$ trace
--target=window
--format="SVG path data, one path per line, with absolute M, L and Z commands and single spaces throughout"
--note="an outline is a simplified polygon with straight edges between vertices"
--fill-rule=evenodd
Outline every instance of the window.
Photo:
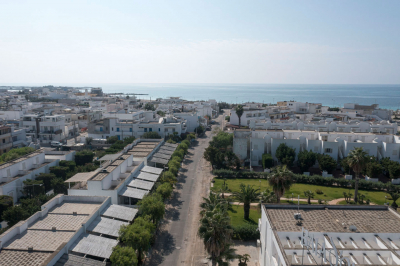
M 328 140 L 328 136 L 322 136 L 322 141 L 327 141 Z
M 172 132 L 175 132 L 175 128 L 174 129 L 173 127 Z
M 3 143 L 5 143 L 5 139 L 3 139 Z
M 144 132 L 147 132 L 147 128 L 144 128 Z
M 113 128 L 112 126 L 112 130 L 113 132 Z
M 120 128 L 116 128 L 117 132 L 121 131 L 120 130 Z
M 129 131 L 132 132 L 132 128 L 130 128 Z
M 159 133 L 161 130 L 159 127 L 158 129 Z
M 149 132 L 152 132 L 152 128 L 149 128 Z
M 325 151 L 325 153 L 332 153 L 332 149 L 330 148 L 326 148 Z
M 104 131 L 103 130 L 103 127 L 100 127 L 100 132 Z

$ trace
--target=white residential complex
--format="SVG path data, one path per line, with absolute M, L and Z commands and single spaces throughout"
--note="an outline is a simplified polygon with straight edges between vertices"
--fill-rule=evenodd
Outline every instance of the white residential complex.
M 264 204 L 262 208 L 262 215 L 259 221 L 260 240 L 259 245 L 259 260 L 260 266 L 320 265 L 400 265 L 400 214 L 386 206 L 352 206 L 330 205 L 300 205 L 299 207 L 291 205 Z

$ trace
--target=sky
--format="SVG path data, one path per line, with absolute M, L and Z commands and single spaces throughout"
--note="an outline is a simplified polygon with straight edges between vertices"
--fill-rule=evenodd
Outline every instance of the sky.
M 33 0 L 0 0 L 0 85 L 15 84 L 28 84 L 153 83 L 258 83 L 281 84 L 400 84 L 400 0 L 367 0 L 296 0 L 268 1 L 204 0 L 200 1 L 182 0 L 155 1 L 149 0 L 134 1 L 72 0 Z

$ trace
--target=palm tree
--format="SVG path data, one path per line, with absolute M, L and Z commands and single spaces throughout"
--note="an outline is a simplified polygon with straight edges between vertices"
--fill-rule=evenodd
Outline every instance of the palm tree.
M 224 193 L 226 193 L 230 191 L 230 190 L 227 184 L 226 183 L 226 178 L 224 178 L 224 182 L 219 190 L 219 191 L 222 195 L 223 200 L 225 197 L 224 198 Z
M 276 167 L 271 175 L 269 176 L 268 181 L 269 184 L 272 188 L 277 198 L 277 202 L 280 203 L 280 198 L 284 195 L 285 191 L 286 190 L 290 189 L 291 186 L 293 182 L 292 179 L 292 171 L 288 170 L 286 165 Z
M 230 207 L 229 202 L 222 198 L 220 194 L 217 194 L 210 192 L 209 196 L 210 197 L 206 198 L 203 197 L 203 202 L 199 205 L 202 209 L 200 213 L 203 217 L 207 211 L 208 212 L 216 210 L 219 210 L 226 213 L 226 215 L 228 215 L 227 211 Z
M 391 191 L 393 192 L 389 192 L 391 199 L 392 197 L 393 203 L 390 205 L 395 209 L 399 208 L 398 207 L 398 204 L 396 202 L 400 197 L 400 193 L 398 193 Z
M 238 117 L 239 121 L 239 129 L 241 125 L 241 117 L 243 114 L 244 110 L 242 105 L 238 105 L 235 109 L 235 111 Z
M 314 193 L 310 190 L 306 191 L 304 191 L 304 195 L 308 198 L 308 204 L 311 204 L 311 198 L 314 198 Z
M 249 185 L 245 186 L 244 184 L 240 184 L 240 190 L 238 193 L 237 191 L 233 193 L 234 197 L 240 202 L 244 204 L 244 219 L 248 220 L 249 218 L 250 206 L 251 202 L 257 200 L 260 195 L 259 190 L 260 189 L 256 189 Z
M 352 168 L 356 175 L 355 178 L 355 185 L 354 202 L 357 202 L 358 193 L 358 189 L 360 174 L 368 161 L 367 153 L 365 151 L 364 152 L 362 147 L 358 147 L 360 148 L 355 148 L 351 151 L 350 152 L 347 157 L 347 161 L 350 167 Z
M 225 215 L 222 211 L 218 209 L 214 209 L 213 211 L 208 211 L 204 213 L 200 221 L 200 226 L 198 232 L 199 237 L 203 239 L 203 242 L 207 251 L 210 255 L 210 257 L 213 266 L 217 265 L 217 262 L 221 261 L 223 257 L 225 257 L 226 253 L 230 248 L 232 234 L 233 230 L 231 226 L 229 216 Z

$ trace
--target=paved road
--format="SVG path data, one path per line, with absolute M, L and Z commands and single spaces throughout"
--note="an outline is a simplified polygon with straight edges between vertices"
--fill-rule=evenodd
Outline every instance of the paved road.
M 199 205 L 204 197 L 209 193 L 210 182 L 212 177 L 209 164 L 203 158 L 203 154 L 211 138 L 211 132 L 207 131 L 206 136 L 202 138 L 198 138 L 195 145 L 189 149 L 189 152 L 184 161 L 183 166 L 179 175 L 174 195 L 167 206 L 165 221 L 161 228 L 149 260 L 145 265 L 163 265 L 167 266 L 176 265 L 204 265 L 204 260 L 207 256 L 202 241 L 197 237 L 197 233 L 200 209 Z M 222 115 L 217 119 L 221 122 Z M 221 125 L 216 125 L 213 127 L 218 127 Z

